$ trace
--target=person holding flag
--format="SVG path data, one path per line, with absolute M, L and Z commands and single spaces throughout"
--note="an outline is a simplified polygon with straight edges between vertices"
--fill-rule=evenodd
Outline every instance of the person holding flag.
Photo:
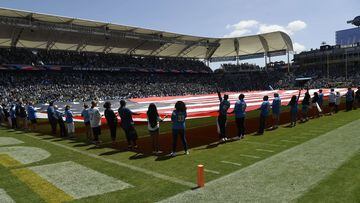
M 244 94 L 240 94 L 239 96 L 239 100 L 237 102 L 236 100 L 235 106 L 233 111 L 228 114 L 236 113 L 235 114 L 236 125 L 238 130 L 237 139 L 243 139 L 245 136 L 245 120 L 246 112 L 245 112 L 247 105 L 245 101 L 244 100 L 245 96 Z
M 228 101 L 228 97 L 229 98 L 227 94 L 224 94 L 224 98 L 223 99 L 220 92 L 218 88 L 217 91 L 217 92 L 220 103 L 219 106 L 219 114 L 217 118 L 217 124 L 220 141 L 220 142 L 224 142 L 228 140 L 226 136 L 226 130 L 227 116 L 228 112 L 227 112 L 230 107 L 230 102 Z
M 281 101 L 280 97 L 278 93 L 274 93 L 274 99 L 271 105 L 272 109 L 273 119 L 274 119 L 274 123 L 272 128 L 273 130 L 278 128 L 280 120 Z
M 264 131 L 266 127 L 266 122 L 269 112 L 270 108 L 270 104 L 268 100 L 269 98 L 268 96 L 264 96 L 263 98 L 263 102 L 260 107 L 260 120 L 259 129 L 256 135 L 263 135 Z

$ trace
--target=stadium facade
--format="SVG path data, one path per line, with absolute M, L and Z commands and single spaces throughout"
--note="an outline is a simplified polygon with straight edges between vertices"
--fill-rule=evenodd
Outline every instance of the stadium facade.
M 0 8 L 0 47 L 5 47 L 56 50 L 76 51 L 81 52 L 95 52 L 157 57 L 177 57 L 197 59 L 201 59 L 210 62 L 220 61 L 243 60 L 249 58 L 265 58 L 273 56 L 289 54 L 293 49 L 292 41 L 286 33 L 280 31 L 249 36 L 232 38 L 214 38 L 193 36 L 123 25 L 66 17 L 10 9 L 4 8 Z
M 303 52 L 294 55 L 294 63 L 297 67 L 302 68 L 307 68 L 322 69 L 324 73 L 327 73 L 327 76 L 330 77 L 332 73 L 339 73 L 343 75 L 343 76 L 347 78 L 349 73 L 350 73 L 354 70 L 359 68 L 360 64 L 360 43 L 344 46 L 337 45 L 333 46 L 327 45 L 322 46 L 318 49 Z
M 336 44 L 339 45 L 343 46 L 350 45 L 358 43 L 360 43 L 360 27 L 356 27 L 356 28 L 347 29 L 338 31 L 336 31 Z

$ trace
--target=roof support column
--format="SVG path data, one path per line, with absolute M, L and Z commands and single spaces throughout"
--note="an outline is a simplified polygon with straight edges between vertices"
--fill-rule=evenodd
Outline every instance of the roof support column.
M 236 54 L 236 62 L 238 66 L 239 64 L 239 42 L 237 38 L 235 38 L 234 41 L 234 47 Z
M 264 55 L 265 63 L 265 70 L 267 70 L 267 53 L 265 51 Z
M 290 53 L 288 49 L 287 51 L 287 65 L 288 73 L 290 73 Z
M 11 47 L 16 47 L 17 44 L 20 38 L 22 33 L 24 30 L 24 28 L 18 29 L 14 28 L 16 29 L 13 29 L 12 37 L 11 42 Z

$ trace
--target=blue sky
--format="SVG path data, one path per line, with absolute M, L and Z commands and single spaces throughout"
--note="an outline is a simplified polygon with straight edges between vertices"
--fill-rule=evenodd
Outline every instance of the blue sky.
M 0 0 L 0 6 L 9 8 L 26 10 L 72 17 L 89 19 L 161 30 L 201 36 L 217 37 L 254 34 L 279 29 L 290 33 L 297 51 L 320 47 L 322 40 L 330 44 L 335 44 L 335 31 L 353 27 L 345 22 L 360 14 L 360 0 L 245 0 L 140 0 L 103 0 L 99 1 L 93 0 L 61 0 L 57 1 L 51 0 Z

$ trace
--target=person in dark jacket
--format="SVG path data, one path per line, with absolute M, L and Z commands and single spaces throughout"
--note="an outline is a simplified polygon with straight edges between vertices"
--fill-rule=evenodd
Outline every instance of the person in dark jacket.
M 345 96 L 346 104 L 346 111 L 348 111 L 352 110 L 354 101 L 354 92 L 351 87 L 349 87 L 347 92 Z
M 18 118 L 19 124 L 18 122 L 19 126 L 21 122 L 21 129 L 26 130 L 28 129 L 27 114 L 27 113 L 26 109 L 22 100 L 19 100 L 18 107 L 18 112 L 19 110 L 18 116 L 19 120 Z
M 318 105 L 319 107 L 320 108 L 319 101 L 320 98 L 318 93 L 316 92 L 314 92 L 313 97 L 311 101 L 312 107 L 312 118 L 319 117 L 320 117 L 321 109 L 319 109 L 318 110 Z
M 266 127 L 266 121 L 269 114 L 270 106 L 270 104 L 268 100 L 269 98 L 268 96 L 264 96 L 263 98 L 263 102 L 260 107 L 260 118 L 259 129 L 256 135 L 263 135 L 264 131 Z
M 219 114 L 217 118 L 217 124 L 220 141 L 220 142 L 224 142 L 228 140 L 227 135 L 226 137 L 226 132 L 227 116 L 228 112 L 227 112 L 230 107 L 230 103 L 228 100 L 228 95 L 225 94 L 223 98 L 222 97 L 220 92 L 217 88 L 217 92 L 220 103 L 219 106 Z
M 302 105 L 302 116 L 301 121 L 304 122 L 308 121 L 309 120 L 308 117 L 308 111 L 310 103 L 310 98 L 311 98 L 309 93 L 309 89 L 307 89 L 305 93 L 304 100 L 303 98 Z
M 16 110 L 16 105 L 14 104 L 12 104 L 9 111 L 10 116 L 11 120 L 11 126 L 13 129 L 17 129 L 18 127 L 17 119 Z
M 54 103 L 52 100 L 50 103 L 49 101 L 49 105 L 47 109 L 47 114 L 48 120 L 51 126 L 51 131 L 52 135 L 56 135 L 58 120 L 58 118 L 55 112 Z
M 147 114 L 148 126 L 148 131 L 152 138 L 152 143 L 153 153 L 156 154 L 161 154 L 159 143 L 159 130 L 160 126 L 159 123 L 163 121 L 166 117 L 163 119 L 159 116 L 156 105 L 153 103 L 151 103 L 148 108 Z
M 63 118 L 64 114 L 59 111 L 57 106 L 54 106 L 54 111 L 57 121 L 58 125 L 59 123 L 60 133 L 60 137 L 67 137 L 67 131 L 65 125 L 64 119 Z
M 123 129 L 125 133 L 128 144 L 128 148 L 130 149 L 132 148 L 137 149 L 138 147 L 136 143 L 137 138 L 137 134 L 136 130 L 134 126 L 134 122 L 132 116 L 133 115 L 139 115 L 139 113 L 135 113 L 126 107 L 126 102 L 125 100 L 121 100 L 120 103 L 120 108 L 118 109 L 118 113 L 121 119 L 121 126 Z
M 109 128 L 111 136 L 113 146 L 115 144 L 116 138 L 116 131 L 117 127 L 118 119 L 114 112 L 111 108 L 111 104 L 108 100 L 107 102 L 105 102 L 103 106 L 105 109 L 104 114 L 107 121 L 107 124 Z
M 299 92 L 298 96 L 294 95 L 292 97 L 288 105 L 289 107 L 290 105 L 290 114 L 291 122 L 289 126 L 290 127 L 294 127 L 296 126 L 298 110 L 298 102 L 300 97 L 301 91 L 300 89 Z
M 360 108 L 360 85 L 357 89 L 357 91 L 355 93 L 355 99 L 356 103 L 355 107 L 358 108 Z

